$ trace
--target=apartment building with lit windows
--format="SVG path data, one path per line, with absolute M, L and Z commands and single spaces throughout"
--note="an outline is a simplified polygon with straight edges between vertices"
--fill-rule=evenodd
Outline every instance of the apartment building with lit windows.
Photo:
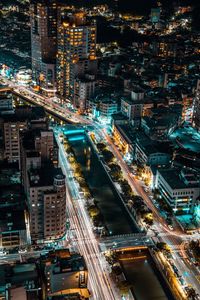
M 57 169 L 51 166 L 46 166 L 46 169 L 29 170 L 28 173 L 29 195 L 28 194 L 29 201 L 30 221 L 30 230 L 32 242 L 33 241 L 55 240 L 63 237 L 66 231 L 66 194 L 65 177 L 62 173 L 61 169 Z
M 42 127 L 46 127 L 46 116 L 43 108 L 35 107 L 23 107 L 17 108 L 14 112 L 12 111 L 6 114 L 0 115 L 0 129 L 3 134 L 3 159 L 6 159 L 9 163 L 16 162 L 20 162 L 20 135 L 31 126 L 33 128 Z
M 20 146 L 20 132 L 27 129 L 27 119 L 22 117 L 23 118 L 18 118 L 14 115 L 9 117 L 12 117 L 6 120 L 4 120 L 3 128 L 4 136 L 4 159 L 7 159 L 10 163 L 19 161 L 20 153 L 19 144 Z
M 22 179 L 26 196 L 27 196 L 27 203 L 30 215 L 30 232 L 32 241 L 39 242 L 46 240 L 55 240 L 63 237 L 66 231 L 66 194 L 65 177 L 59 167 L 58 169 L 58 147 L 52 130 L 46 130 L 37 128 L 37 129 L 30 130 L 25 132 L 21 140 L 21 167 Z
M 5 176 L 2 171 L 1 176 L 1 180 L 2 182 L 0 186 L 0 248 L 3 249 L 9 250 L 16 247 L 23 247 L 29 243 L 29 236 L 28 223 L 29 217 L 27 209 L 25 202 L 25 197 L 22 189 L 20 185 L 15 183 L 11 183 L 7 178 L 8 185 L 2 183 L 4 182 L 3 177 Z M 5 170 L 9 172 L 9 169 Z
M 94 95 L 95 89 L 95 83 L 96 85 L 95 76 L 93 75 L 88 75 L 84 76 L 78 77 L 75 79 L 74 90 L 74 97 L 73 103 L 75 107 L 78 107 L 80 112 L 84 112 L 87 106 L 87 101 Z
M 97 70 L 96 47 L 96 27 L 95 23 L 89 22 L 86 19 L 84 13 L 80 12 L 69 16 L 63 20 L 58 28 L 58 42 L 57 65 L 57 90 L 60 95 L 69 99 L 74 103 L 75 79 L 85 75 L 87 73 L 91 75 L 95 75 Z
M 53 89 L 55 86 L 55 68 L 57 49 L 57 35 L 58 11 L 58 6 L 57 1 L 53 0 L 31 0 L 30 7 L 31 34 L 31 51 L 33 80 L 46 92 L 50 89 Z

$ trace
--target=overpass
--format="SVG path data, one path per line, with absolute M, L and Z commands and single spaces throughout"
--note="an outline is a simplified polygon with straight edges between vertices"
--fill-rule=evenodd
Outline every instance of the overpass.
M 69 122 L 73 123 L 73 120 L 65 116 L 64 114 L 57 110 L 53 107 L 49 105 L 47 104 L 49 103 L 44 103 L 43 101 L 39 101 L 36 99 L 28 97 L 22 94 L 16 90 L 14 89 L 12 89 L 13 96 L 14 95 L 15 95 L 19 97 L 25 101 L 31 104 L 36 105 L 42 106 L 48 113 L 62 120 L 62 121 Z

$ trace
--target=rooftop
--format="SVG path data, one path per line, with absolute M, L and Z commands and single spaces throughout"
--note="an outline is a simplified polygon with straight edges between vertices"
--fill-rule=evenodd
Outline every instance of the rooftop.
M 20 264 L 11 265 L 7 264 L 4 264 L 0 265 L 0 273 L 1 277 L 0 286 L 4 283 L 9 283 L 11 284 L 11 288 L 14 287 L 19 287 L 21 286 L 28 289 L 32 288 L 33 289 L 38 288 L 38 280 L 39 282 L 38 272 L 35 264 L 20 263 Z
M 112 113 L 112 118 L 114 121 L 123 120 L 121 121 L 125 120 L 123 121 L 128 121 L 128 117 L 123 115 L 120 111 L 119 113 L 113 114 Z
M 188 184 L 187 185 L 181 173 L 181 170 L 177 168 L 171 168 L 169 169 L 159 169 L 159 172 L 161 175 L 169 185 L 172 189 L 178 189 L 195 188 L 195 187 L 198 188 L 198 184 L 197 183 L 193 184 L 190 183 Z
M 9 164 L 5 162 L 1 162 L 0 165 L 0 191 L 2 190 L 3 193 L 3 189 L 2 187 L 10 186 L 12 185 L 14 189 L 14 187 L 15 185 L 20 183 L 20 173 L 16 164 Z
M 32 187 L 49 186 L 53 186 L 54 178 L 57 175 L 63 175 L 61 168 L 56 168 L 50 163 L 46 163 L 48 164 L 44 164 L 42 168 L 38 169 L 33 169 L 28 172 L 30 182 L 30 186 Z
M 179 128 L 173 132 L 170 136 L 170 138 L 176 145 L 177 143 L 180 147 L 193 152 L 200 153 L 200 133 L 197 132 L 194 128 L 187 126 L 185 127 Z
M 23 133 L 23 147 L 27 150 L 32 150 L 31 153 L 35 152 L 35 155 L 37 155 L 36 152 L 38 152 L 34 150 L 35 148 L 35 140 L 37 137 L 41 137 L 42 132 L 52 132 L 52 130 L 43 130 L 40 128 L 35 128 L 31 130 L 29 130 Z
M 149 155 L 155 153 L 161 153 L 172 154 L 172 150 L 171 145 L 169 142 L 160 142 L 151 140 L 149 137 L 142 132 L 138 133 L 137 134 L 137 140 L 139 144 L 139 145 L 147 155 Z
M 44 121 L 46 117 L 44 109 L 42 107 L 38 107 L 22 106 L 18 108 L 17 108 L 14 113 L 4 114 L 3 117 L 4 121 L 7 122 L 24 122 L 28 120 L 37 120 L 44 119 Z
M 134 143 L 136 137 L 136 133 L 132 126 L 128 125 L 115 125 L 119 131 L 123 134 L 124 138 L 126 138 L 128 143 Z
M 48 275 L 50 282 L 50 289 L 51 289 L 50 293 L 55 296 L 61 293 L 62 295 L 67 294 L 77 294 L 75 293 L 88 295 L 88 291 L 86 287 L 87 285 L 87 276 L 88 276 L 86 267 L 84 259 L 80 254 L 76 253 L 72 253 L 67 249 L 62 249 L 60 250 L 56 250 L 41 256 L 41 261 L 44 268 L 44 273 Z M 85 286 L 81 289 L 80 282 L 80 276 L 84 275 Z

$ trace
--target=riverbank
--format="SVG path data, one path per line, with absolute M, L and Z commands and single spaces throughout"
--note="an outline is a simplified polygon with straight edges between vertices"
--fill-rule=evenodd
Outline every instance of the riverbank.
M 69 142 L 75 154 L 77 161 L 80 165 L 85 179 L 91 192 L 91 194 L 100 210 L 104 218 L 105 224 L 108 229 L 109 235 L 127 234 L 132 233 L 137 233 L 138 229 L 129 215 L 122 204 L 118 194 L 115 187 L 109 178 L 102 165 L 89 140 L 86 135 L 74 134 L 69 138 Z

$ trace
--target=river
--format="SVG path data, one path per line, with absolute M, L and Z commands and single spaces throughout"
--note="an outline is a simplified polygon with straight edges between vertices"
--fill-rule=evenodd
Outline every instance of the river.
M 77 160 L 80 164 L 85 178 L 88 184 L 92 194 L 95 199 L 100 210 L 104 218 L 105 223 L 111 235 L 123 234 L 134 233 L 138 232 L 137 228 L 124 208 L 118 195 L 108 177 L 99 160 L 97 155 L 93 149 L 86 135 L 82 135 L 74 135 L 69 137 L 69 141 L 75 153 Z

